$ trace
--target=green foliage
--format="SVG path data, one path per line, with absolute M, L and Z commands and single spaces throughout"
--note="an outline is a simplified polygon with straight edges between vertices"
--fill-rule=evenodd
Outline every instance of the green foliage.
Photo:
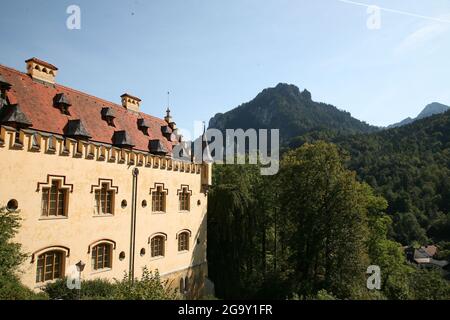
M 37 295 L 21 284 L 17 276 L 17 270 L 21 263 L 22 263 L 26 256 L 20 252 L 20 245 L 11 241 L 17 232 L 17 231 L 20 226 L 20 218 L 17 212 L 11 212 L 5 208 L 0 208 L 0 300 L 14 300 L 37 299 L 43 299 L 46 297 L 42 295 Z
M 214 277 L 216 290 L 220 291 L 224 297 L 233 298 L 236 291 L 245 292 L 250 283 L 247 275 L 251 275 L 251 269 L 253 268 L 254 258 L 252 251 L 256 249 L 254 234 L 256 221 L 254 216 L 250 210 L 250 200 L 243 190 L 233 186 L 227 185 L 220 185 L 213 188 L 210 193 L 208 205 L 208 234 L 215 236 L 208 238 L 208 255 L 210 262 L 210 276 Z
M 409 274 L 415 270 L 412 267 L 407 265 L 404 252 L 399 243 L 392 241 L 388 239 L 388 231 L 392 221 L 389 216 L 382 214 L 372 214 L 369 217 L 369 221 L 370 235 L 367 242 L 369 256 L 372 264 L 379 266 L 382 272 L 382 280 L 381 289 L 384 296 L 389 299 L 409 299 L 411 296 L 409 285 Z
M 391 239 L 396 219 L 385 213 L 389 203 L 366 183 L 359 182 L 354 174 L 344 166 L 351 160 L 340 152 L 336 146 L 322 142 L 307 144 L 284 155 L 278 176 L 260 177 L 258 167 L 249 165 L 216 165 L 214 169 L 214 186 L 209 194 L 208 215 L 208 250 L 209 276 L 215 283 L 217 296 L 221 298 L 312 299 L 316 300 L 345 299 L 436 299 L 444 297 L 449 284 L 436 274 L 425 273 L 407 262 L 401 244 Z M 378 265 L 381 269 L 381 290 L 367 291 L 366 286 L 366 268 L 370 265 Z M 406 237 L 417 237 L 422 228 L 408 230 L 405 221 L 395 227 L 405 225 Z M 444 255 L 450 247 L 446 242 L 440 242 L 441 249 Z M 441 215 L 442 226 L 446 223 L 447 216 Z
M 25 258 L 25 255 L 20 252 L 20 244 L 14 243 L 10 241 L 15 235 L 17 231 L 20 226 L 20 218 L 16 212 L 11 212 L 4 208 L 0 208 L 0 275 L 5 276 L 10 276 L 15 275 L 15 268 L 19 266 Z
M 48 298 L 45 294 L 37 294 L 32 291 L 21 284 L 19 280 L 16 276 L 6 275 L 0 275 L 0 300 L 43 300 Z
M 98 279 L 94 280 L 82 281 L 81 286 L 81 290 L 73 289 L 69 289 L 67 286 L 67 278 L 62 279 L 46 284 L 44 288 L 42 289 L 49 298 L 53 300 L 76 300 L 81 298 L 83 300 L 99 300 L 110 299 L 115 286 L 107 280 Z
M 349 168 L 356 171 L 360 179 L 370 184 L 377 192 L 385 197 L 389 204 L 387 211 L 393 218 L 392 234 L 396 240 L 405 245 L 411 244 L 415 241 L 423 245 L 429 242 L 450 241 L 450 220 L 448 216 L 450 212 L 450 111 L 444 114 L 417 121 L 410 125 L 371 134 L 359 134 L 351 136 L 337 137 L 332 140 L 349 152 L 351 158 L 348 162 Z
M 158 271 L 154 273 L 145 267 L 144 267 L 142 275 L 140 279 L 135 279 L 133 283 L 129 280 L 129 278 L 126 274 L 121 281 L 116 281 L 111 299 L 120 300 L 174 300 L 177 296 L 175 290 L 170 288 L 168 280 L 162 281 Z
M 48 283 L 43 289 L 50 299 L 73 300 L 81 299 L 82 300 L 163 300 L 176 299 L 177 295 L 175 290 L 171 289 L 167 280 L 162 281 L 158 272 L 153 272 L 144 267 L 143 273 L 140 279 L 136 278 L 132 284 L 127 274 L 125 274 L 123 279 L 112 282 L 103 279 L 87 280 L 81 282 L 81 290 L 67 288 L 67 279 L 61 279 L 52 283 Z
M 441 260 L 445 260 L 450 261 L 450 242 L 447 242 L 443 241 L 439 243 L 438 246 L 439 249 L 437 254 L 436 259 Z
M 357 181 L 354 173 L 348 171 L 344 167 L 336 147 L 332 145 L 320 142 L 313 145 L 306 144 L 300 148 L 289 152 L 284 156 L 280 172 L 280 196 L 281 210 L 290 222 L 290 227 L 287 231 L 286 240 L 292 251 L 290 259 L 293 263 L 295 273 L 296 291 L 302 296 L 311 296 L 320 290 L 325 289 L 340 298 L 351 297 L 359 292 L 364 284 L 364 271 L 368 264 L 368 259 L 364 240 L 367 236 L 367 187 Z
M 316 299 L 314 300 L 337 300 L 334 296 L 326 291 L 327 290 L 321 289 L 323 290 L 319 290 L 316 296 Z
M 426 270 L 418 270 L 410 275 L 410 285 L 413 291 L 413 299 L 418 300 L 450 300 L 450 286 L 448 281 L 444 280 L 439 272 L 434 270 Z

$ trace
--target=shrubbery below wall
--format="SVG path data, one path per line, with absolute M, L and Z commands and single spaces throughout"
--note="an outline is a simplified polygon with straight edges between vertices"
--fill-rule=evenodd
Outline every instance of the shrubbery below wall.
M 47 285 L 43 288 L 43 292 L 51 299 L 74 300 L 80 299 L 83 300 L 172 300 L 180 298 L 175 290 L 170 288 L 167 280 L 161 280 L 158 272 L 154 273 L 144 268 L 142 277 L 131 282 L 126 274 L 122 280 L 109 281 L 101 279 L 82 281 L 80 290 L 76 289 L 69 289 L 67 286 L 67 279 L 61 279 Z

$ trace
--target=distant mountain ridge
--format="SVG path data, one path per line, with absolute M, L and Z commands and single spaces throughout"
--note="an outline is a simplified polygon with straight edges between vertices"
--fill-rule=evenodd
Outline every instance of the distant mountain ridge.
M 409 117 L 405 119 L 400 122 L 393 124 L 387 127 L 388 129 L 392 128 L 396 128 L 402 126 L 410 124 L 417 120 L 429 117 L 436 114 L 440 114 L 450 110 L 450 107 L 443 104 L 436 102 L 432 102 L 434 103 L 429 104 L 421 111 L 417 117 L 413 119 L 413 118 Z
M 293 138 L 309 132 L 325 130 L 337 132 L 341 135 L 360 133 L 366 133 L 378 131 L 380 129 L 352 117 L 350 113 L 339 109 L 334 106 L 327 104 L 313 101 L 311 93 L 306 89 L 301 92 L 296 85 L 281 83 L 274 87 L 265 89 L 261 92 L 252 100 L 224 113 L 218 113 L 209 121 L 209 128 L 215 128 L 223 131 L 226 129 L 236 129 L 240 128 L 246 130 L 251 128 L 258 129 L 279 129 L 281 144 L 286 144 Z

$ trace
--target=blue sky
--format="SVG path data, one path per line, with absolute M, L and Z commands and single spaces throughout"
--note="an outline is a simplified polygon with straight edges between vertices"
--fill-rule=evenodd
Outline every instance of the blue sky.
M 127 92 L 142 98 L 142 111 L 163 117 L 167 101 L 167 91 L 171 92 L 172 113 L 179 127 L 191 129 L 195 120 L 207 120 L 217 112 L 223 112 L 250 100 L 263 89 L 281 82 L 291 83 L 311 91 L 314 100 L 330 103 L 348 111 L 355 117 L 375 125 L 386 125 L 418 114 L 425 105 L 434 101 L 450 105 L 450 0 L 360 0 L 359 2 L 404 12 L 381 11 L 381 29 L 371 31 L 366 24 L 369 15 L 366 7 L 338 0 L 203 0 L 65 1 L 39 0 L 27 1 L 15 0 L 1 4 L 0 35 L 2 41 L 0 52 L 0 63 L 25 71 L 24 60 L 33 56 L 43 59 L 60 67 L 57 82 L 120 104 L 120 94 Z M 67 6 L 77 4 L 81 9 L 81 30 L 66 29 Z

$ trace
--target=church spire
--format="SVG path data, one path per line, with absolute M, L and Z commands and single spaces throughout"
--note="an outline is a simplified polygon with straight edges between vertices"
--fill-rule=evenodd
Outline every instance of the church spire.
M 170 112 L 171 112 L 170 107 L 170 93 L 168 90 L 167 95 L 167 102 L 166 117 L 164 118 L 165 120 L 168 124 L 172 123 L 172 118 Z

